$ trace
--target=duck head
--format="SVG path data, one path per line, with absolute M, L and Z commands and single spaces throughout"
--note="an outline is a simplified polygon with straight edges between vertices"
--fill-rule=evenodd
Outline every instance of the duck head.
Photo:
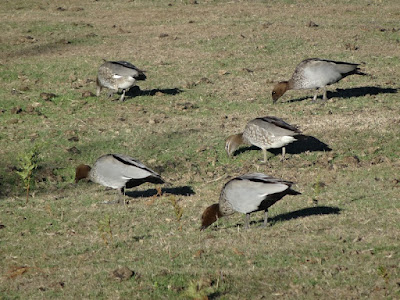
M 82 164 L 77 167 L 76 168 L 75 183 L 78 183 L 80 179 L 88 178 L 90 173 L 91 167 L 87 165 Z
M 272 91 L 272 95 L 273 103 L 275 103 L 289 88 L 289 82 L 287 81 L 284 81 L 277 83 L 274 87 Z
M 225 149 L 229 157 L 232 157 L 233 153 L 238 149 L 241 144 L 243 144 L 243 134 L 237 134 L 229 136 L 226 140 Z
M 216 203 L 206 208 L 202 215 L 202 224 L 200 229 L 201 231 L 205 229 L 215 222 L 216 222 L 218 218 L 222 217 L 222 215 L 219 208 L 219 204 Z

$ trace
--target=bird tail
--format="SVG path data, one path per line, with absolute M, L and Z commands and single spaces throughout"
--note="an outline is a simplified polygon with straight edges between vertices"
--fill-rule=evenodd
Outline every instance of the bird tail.
M 138 76 L 139 77 L 134 78 L 139 81 L 142 80 L 143 81 L 147 79 L 147 76 L 142 72 L 140 72 Z
M 294 190 L 290 188 L 287 190 L 287 194 L 292 195 L 300 195 L 301 193 Z
M 155 184 L 162 184 L 166 182 L 160 177 L 157 177 L 153 176 L 153 177 L 148 178 L 148 182 Z
M 370 76 L 370 74 L 362 72 L 360 68 L 359 70 L 358 66 L 357 68 L 354 73 L 354 74 L 364 76 Z

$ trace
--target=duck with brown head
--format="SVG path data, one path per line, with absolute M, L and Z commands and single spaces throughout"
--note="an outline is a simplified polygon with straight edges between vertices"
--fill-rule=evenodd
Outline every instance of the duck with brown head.
M 301 135 L 301 131 L 296 127 L 289 124 L 279 118 L 271 116 L 267 116 L 265 117 L 257 118 L 248 122 L 242 134 L 241 133 L 232 135 L 227 138 L 225 144 L 225 149 L 229 157 L 232 157 L 235 151 L 243 144 L 249 144 L 254 145 L 262 149 L 264 158 L 263 163 L 267 163 L 267 149 L 274 148 L 282 148 L 282 156 L 281 160 L 284 160 L 286 151 L 285 146 L 291 142 L 296 141 L 296 137 Z
M 294 87 L 290 87 L 290 85 L 289 81 L 281 81 L 274 86 L 272 93 L 273 103 L 275 104 L 278 99 L 288 90 L 292 89 Z
M 350 75 L 356 74 L 357 75 L 367 75 L 358 68 L 359 64 L 327 60 L 316 58 L 311 58 L 305 60 L 298 64 L 290 80 L 277 83 L 272 90 L 272 98 L 274 104 L 287 90 L 310 89 L 317 89 L 322 88 L 323 92 L 323 101 L 328 100 L 327 95 L 326 86 L 333 84 Z M 315 101 L 317 98 L 318 92 L 317 90 L 312 100 Z
M 102 156 L 97 159 L 92 168 L 90 166 L 81 164 L 76 169 L 75 182 L 77 183 L 82 179 L 88 178 L 89 180 L 107 187 L 119 190 L 123 195 L 125 192 L 125 188 L 130 188 L 141 185 L 146 182 L 157 184 L 162 184 L 164 181 L 159 174 L 144 165 L 139 161 L 129 156 L 121 154 L 108 154 Z M 157 193 L 161 194 L 160 188 Z
M 250 173 L 234 178 L 227 182 L 222 189 L 218 203 L 216 203 L 206 208 L 202 215 L 201 231 L 205 229 L 222 217 L 238 212 L 246 214 L 245 228 L 249 228 L 250 214 L 259 211 L 265 211 L 263 225 L 266 226 L 268 221 L 268 208 L 278 201 L 286 195 L 296 195 L 301 194 L 291 188 L 293 182 L 277 179 L 261 173 Z

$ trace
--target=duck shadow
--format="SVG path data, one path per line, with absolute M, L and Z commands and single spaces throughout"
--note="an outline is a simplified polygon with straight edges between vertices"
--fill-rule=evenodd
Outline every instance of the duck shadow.
M 187 196 L 194 195 L 195 193 L 193 189 L 189 186 L 181 186 L 179 187 L 166 187 L 161 188 L 162 194 L 169 194 L 174 195 Z M 138 190 L 131 191 L 127 191 L 126 190 L 125 195 L 131 198 L 146 198 L 156 196 L 158 192 L 157 191 L 156 189 L 147 189 L 149 190 L 137 191 Z
M 309 151 L 309 152 L 326 151 L 333 151 L 328 145 L 316 138 L 312 136 L 301 135 L 299 139 L 285 146 L 287 154 L 298 154 Z M 261 149 L 255 146 L 248 147 L 243 147 L 235 151 L 234 156 L 235 156 L 246 151 L 256 150 L 258 151 Z M 275 149 L 268 149 L 267 151 L 275 155 L 278 155 L 282 153 L 282 148 L 277 148 Z
M 290 212 L 277 215 L 268 219 L 268 225 L 271 226 L 278 222 L 288 221 L 290 220 L 319 215 L 336 215 L 340 214 L 341 209 L 337 207 L 323 206 L 317 206 L 305 208 Z M 257 221 L 251 221 L 250 224 L 263 224 L 264 220 L 262 219 Z M 230 227 L 244 226 L 243 222 Z
M 127 93 L 126 91 L 126 95 L 130 97 L 143 96 L 154 96 L 157 94 L 175 95 L 179 94 L 183 92 L 184 91 L 178 88 L 161 89 L 141 90 L 139 86 L 133 86 Z
M 333 98 L 343 98 L 343 99 L 355 97 L 359 97 L 376 95 L 381 94 L 391 94 L 398 93 L 399 88 L 384 88 L 372 86 L 363 86 L 365 87 L 360 87 L 344 89 L 339 89 L 339 88 L 334 91 L 327 91 L 327 95 L 328 99 Z M 309 97 L 304 97 L 292 99 L 288 101 L 286 101 L 287 103 L 298 102 L 306 100 L 312 98 L 312 96 L 307 96 Z M 317 99 L 321 99 L 322 95 L 322 91 L 320 96 L 319 94 Z
M 299 139 L 291 143 L 286 146 L 286 153 L 289 154 L 298 154 L 303 153 L 308 151 L 311 152 L 316 152 L 320 151 L 324 152 L 324 151 L 328 152 L 333 150 L 327 144 L 316 138 L 312 136 L 310 136 L 302 135 Z M 281 148 L 276 148 L 278 149 L 269 149 L 269 152 L 273 153 L 274 155 L 278 155 L 282 152 Z
M 337 90 L 330 93 L 328 91 L 328 98 L 331 97 L 339 97 L 344 98 L 359 97 L 376 95 L 381 94 L 393 94 L 398 92 L 398 88 L 385 88 L 370 86 L 364 86 L 366 87 L 361 87 L 346 89 L 335 89 Z
M 337 207 L 323 206 L 316 206 L 314 207 L 310 207 L 301 209 L 291 212 L 280 214 L 270 218 L 268 218 L 268 223 L 274 224 L 278 222 L 287 221 L 300 218 L 312 216 L 317 215 L 336 215 L 340 214 L 341 209 Z M 263 223 L 262 219 L 259 223 Z

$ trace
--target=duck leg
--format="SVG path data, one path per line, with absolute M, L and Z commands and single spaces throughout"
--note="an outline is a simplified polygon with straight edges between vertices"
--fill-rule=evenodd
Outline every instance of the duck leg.
M 99 84 L 97 87 L 96 94 L 96 96 L 99 97 L 101 92 L 102 88 Z
M 247 213 L 245 219 L 245 229 L 249 229 L 250 219 L 250 215 L 251 214 Z
M 317 99 L 318 93 L 318 89 L 317 89 L 314 96 L 312 101 L 315 102 Z
M 281 162 L 283 162 L 285 160 L 286 148 L 284 147 L 282 147 L 282 153 Z
M 263 159 L 262 163 L 266 164 L 267 162 L 267 150 L 266 149 L 262 149 L 264 161 Z
M 323 102 L 326 102 L 328 100 L 326 87 L 324 87 L 323 90 Z
M 266 227 L 268 222 L 268 209 L 266 209 L 264 215 L 264 220 L 263 227 Z
M 124 101 L 125 95 L 126 90 L 124 88 L 121 96 L 120 99 L 121 102 Z
M 121 198 L 122 196 L 122 200 L 125 207 L 126 206 L 125 195 L 125 189 L 123 186 L 120 190 L 118 202 L 119 203 L 121 204 Z

